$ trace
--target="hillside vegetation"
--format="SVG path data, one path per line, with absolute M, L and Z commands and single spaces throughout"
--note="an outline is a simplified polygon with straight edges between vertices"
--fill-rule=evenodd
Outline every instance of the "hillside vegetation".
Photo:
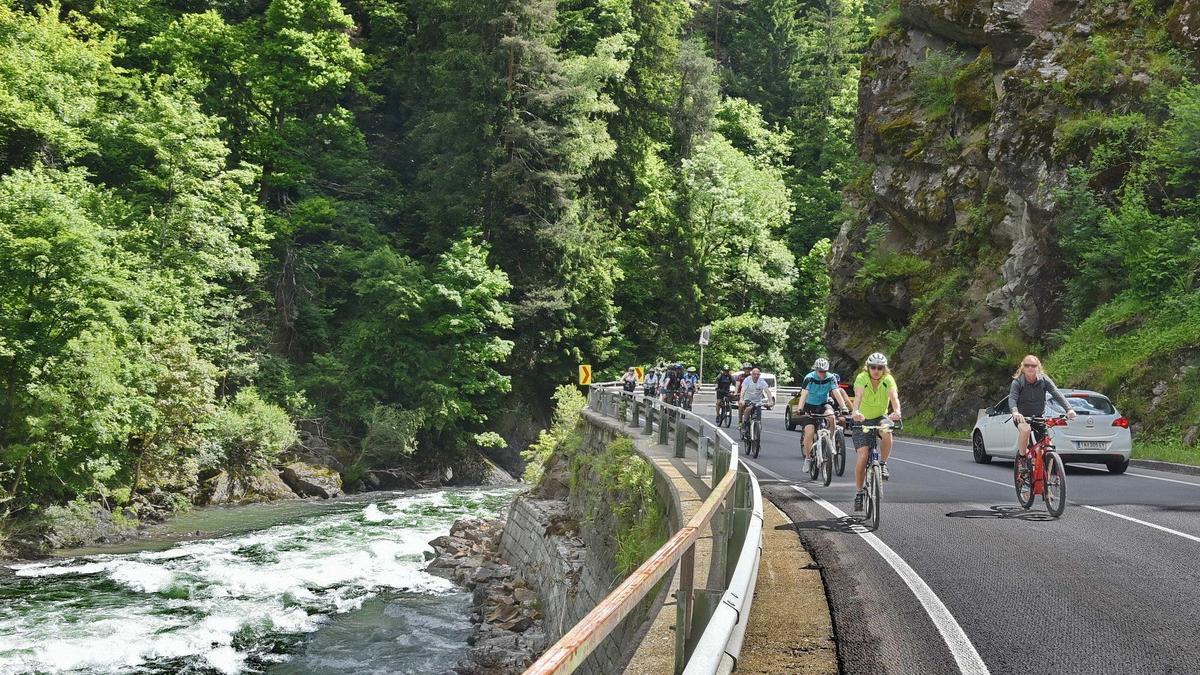
M 870 168 L 853 189 L 858 209 L 835 246 L 832 314 L 827 335 L 846 363 L 862 357 L 872 343 L 894 352 L 906 391 L 943 431 L 969 428 L 976 410 L 997 400 L 1024 353 L 1048 355 L 1047 369 L 1062 384 L 1096 389 L 1111 395 L 1134 424 L 1137 453 L 1197 461 L 1200 435 L 1200 276 L 1200 87 L 1197 83 L 1199 9 L 1193 2 L 1043 2 L 900 0 L 881 19 L 863 65 L 857 128 L 861 158 Z

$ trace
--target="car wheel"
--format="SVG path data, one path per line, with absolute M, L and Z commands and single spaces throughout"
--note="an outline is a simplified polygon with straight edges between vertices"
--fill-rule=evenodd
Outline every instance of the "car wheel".
M 785 423 L 787 431 L 794 431 L 796 427 L 796 423 L 792 420 L 792 410 L 790 406 L 785 410 Z
M 972 442 L 972 449 L 974 461 L 979 464 L 988 464 L 992 461 L 992 457 L 987 454 L 981 432 L 974 432 Z
M 1119 475 L 1125 473 L 1129 464 L 1129 460 L 1124 458 L 1114 458 L 1107 460 L 1106 464 L 1109 472 L 1115 475 Z

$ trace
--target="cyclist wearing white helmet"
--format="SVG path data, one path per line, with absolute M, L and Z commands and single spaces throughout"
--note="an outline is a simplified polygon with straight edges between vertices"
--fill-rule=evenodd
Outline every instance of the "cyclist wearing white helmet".
M 885 415 L 893 421 L 901 421 L 901 411 L 897 384 L 888 367 L 888 361 L 882 353 L 875 352 L 867 358 L 864 370 L 856 377 L 854 384 L 854 409 L 852 418 L 855 422 L 869 426 L 877 425 Z M 858 453 L 856 469 L 856 483 L 857 489 L 854 505 L 855 512 L 863 510 L 865 474 L 870 449 L 879 441 L 880 447 L 881 471 L 884 481 L 890 477 L 887 463 L 892 445 L 892 434 L 879 434 L 874 430 L 868 432 L 858 429 L 853 432 L 853 441 Z
M 816 359 L 812 367 L 812 372 L 806 375 L 802 383 L 800 396 L 802 405 L 804 435 L 803 439 L 804 471 L 808 472 L 811 468 L 812 454 L 812 447 L 816 431 L 816 417 L 824 417 L 830 430 L 837 428 L 833 409 L 829 402 L 831 398 L 837 402 L 843 413 L 849 406 L 839 385 L 839 378 L 835 373 L 829 372 L 829 361 L 824 357 Z

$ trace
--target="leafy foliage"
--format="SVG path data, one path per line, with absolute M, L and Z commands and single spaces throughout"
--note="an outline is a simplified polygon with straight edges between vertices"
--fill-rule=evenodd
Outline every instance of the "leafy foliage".
M 701 325 L 714 324 L 713 353 L 732 360 L 755 359 L 783 376 L 819 349 L 830 237 L 842 218 L 840 191 L 858 171 L 852 145 L 856 61 L 870 29 L 873 6 L 857 3 L 755 2 L 726 7 L 733 32 L 713 33 L 711 9 L 670 0 L 412 0 L 269 0 L 253 3 L 110 0 L 102 3 L 9 3 L 0 8 L 0 339 L 0 505 L 33 512 L 50 504 L 183 505 L 197 494 L 198 477 L 215 471 L 252 472 L 273 464 L 300 441 L 329 451 L 353 478 L 374 467 L 432 468 L 467 462 L 476 450 L 498 453 L 515 418 L 545 423 L 552 395 L 566 408 L 579 403 L 553 388 L 585 361 L 602 370 L 614 363 L 688 352 Z M 529 458 L 559 443 L 560 419 Z

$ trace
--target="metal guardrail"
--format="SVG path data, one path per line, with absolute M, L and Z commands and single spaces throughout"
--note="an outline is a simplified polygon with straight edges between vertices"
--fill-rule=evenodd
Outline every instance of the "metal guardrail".
M 673 444 L 675 457 L 685 458 L 689 449 L 696 451 L 696 475 L 708 477 L 710 458 L 712 492 L 689 521 L 527 670 L 526 675 L 570 674 L 589 656 L 670 570 L 674 564 L 679 563 L 679 589 L 676 594 L 675 655 L 674 673 L 688 675 L 728 674 L 736 664 L 749 615 L 761 555 L 763 518 L 762 501 L 757 479 L 738 459 L 738 444 L 720 428 L 693 413 L 638 394 L 621 391 L 615 383 L 593 384 L 589 391 L 589 407 L 596 412 L 642 429 L 643 436 L 657 435 L 658 444 Z M 695 545 L 711 525 L 712 549 L 707 588 L 695 589 Z

